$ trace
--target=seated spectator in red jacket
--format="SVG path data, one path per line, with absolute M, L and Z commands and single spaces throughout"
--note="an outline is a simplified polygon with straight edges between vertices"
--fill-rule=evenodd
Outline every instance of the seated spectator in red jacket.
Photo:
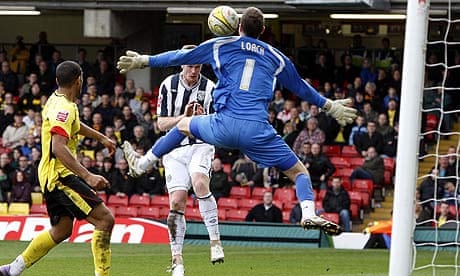
M 31 198 L 32 186 L 26 179 L 24 173 L 20 171 L 17 171 L 14 176 L 12 180 L 11 195 L 10 193 L 9 203 L 16 202 L 28 203 L 31 204 L 32 202 Z
M 267 222 L 277 222 L 282 223 L 282 212 L 277 206 L 273 205 L 273 196 L 271 192 L 268 191 L 264 193 L 263 203 L 255 205 L 248 213 L 245 219 L 246 221 Z
M 321 147 L 318 143 L 314 143 L 311 147 L 311 154 L 307 157 L 305 161 L 305 165 L 309 172 L 313 188 L 318 189 L 327 189 L 327 183 L 328 179 L 336 170 L 334 166 L 330 161 L 328 157 L 321 152 Z
M 344 230 L 344 232 L 351 232 L 350 221 L 350 198 L 348 192 L 343 188 L 342 184 L 342 180 L 338 177 L 334 177 L 332 180 L 332 186 L 328 188 L 325 196 L 323 200 L 323 208 L 325 212 L 330 213 L 335 213 L 339 214 L 340 219 L 340 223 Z
M 355 169 L 352 173 L 350 177 L 350 181 L 352 184 L 354 179 L 368 179 L 373 180 L 374 184 L 379 184 L 383 182 L 384 176 L 384 163 L 383 159 L 379 156 L 374 147 L 371 146 L 367 151 L 366 158 L 362 166 Z

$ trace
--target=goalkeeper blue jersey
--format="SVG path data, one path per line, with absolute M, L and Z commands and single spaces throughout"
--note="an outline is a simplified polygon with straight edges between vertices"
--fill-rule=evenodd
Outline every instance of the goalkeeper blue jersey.
M 214 108 L 216 112 L 235 118 L 253 121 L 267 121 L 269 103 L 272 99 L 276 81 L 304 100 L 321 107 L 325 104 L 326 99 L 319 94 L 305 81 L 299 76 L 292 62 L 283 54 L 272 46 L 257 39 L 243 36 L 231 36 L 211 39 L 190 50 L 181 50 L 171 51 L 149 57 L 149 66 L 154 67 L 176 66 L 186 64 L 211 64 L 218 79 L 213 96 Z

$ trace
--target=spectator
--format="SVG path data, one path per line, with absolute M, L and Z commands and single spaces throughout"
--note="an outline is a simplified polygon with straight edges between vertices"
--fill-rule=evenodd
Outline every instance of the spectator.
M 289 222 L 292 224 L 299 224 L 302 218 L 301 207 L 300 208 L 300 203 L 296 203 L 296 205 L 291 209 L 289 218 Z
M 369 147 L 374 147 L 378 154 L 382 153 L 383 147 L 383 138 L 381 134 L 377 132 L 376 131 L 376 125 L 375 121 L 368 121 L 367 126 L 367 133 L 363 133 L 355 138 L 354 137 L 354 142 L 357 150 L 361 155 L 362 157 L 366 157 L 366 154 Z
M 282 212 L 277 206 L 273 205 L 273 194 L 269 191 L 265 191 L 263 198 L 263 203 L 258 204 L 253 207 L 248 213 L 245 219 L 246 221 L 267 222 L 275 222 L 282 223 Z
M 398 104 L 400 100 L 399 99 L 399 95 L 398 97 L 397 92 L 395 88 L 390 86 L 391 87 L 388 87 L 387 95 L 384 97 L 384 101 L 383 104 L 384 110 L 388 110 L 388 107 L 390 100 L 394 100 Z
M 16 202 L 21 202 L 31 204 L 32 202 L 31 197 L 32 187 L 28 180 L 26 178 L 23 172 L 19 171 L 16 171 L 13 176 L 12 181 L 11 192 L 9 200 L 9 203 Z
M 83 76 L 89 76 L 92 72 L 93 69 L 90 63 L 86 60 L 87 58 L 87 53 L 86 49 L 82 48 L 81 47 L 78 51 L 78 56 L 76 61 L 80 66 L 82 68 Z M 87 82 L 85 78 L 83 85 L 86 86 L 87 84 Z
M 36 114 L 34 110 L 35 109 L 29 108 L 31 109 L 25 110 L 26 114 L 23 118 L 23 123 L 29 128 L 27 129 L 32 129 L 34 126 L 35 122 L 35 118 Z
M 133 79 L 127 79 L 125 85 L 126 86 L 124 92 L 124 96 L 130 99 L 134 98 L 136 90 L 135 83 Z
M 45 61 L 50 61 L 52 57 L 52 54 L 55 50 L 54 46 L 48 43 L 47 37 L 47 33 L 45 31 L 41 31 L 38 35 L 39 40 L 33 45 L 31 46 L 30 51 L 30 59 L 34 59 L 36 55 L 38 55 L 42 56 Z
M 122 144 L 124 140 L 130 140 L 133 135 L 125 127 L 123 119 L 121 117 L 115 116 L 114 119 L 113 123 L 114 127 L 114 133 L 118 144 Z
M 367 102 L 364 102 L 363 105 L 363 110 L 362 108 L 363 113 L 362 113 L 364 117 L 366 122 L 372 121 L 376 121 L 378 116 L 378 114 L 372 107 L 371 103 Z
M 339 67 L 335 75 L 336 77 L 336 81 L 338 85 L 344 87 L 348 85 L 346 84 L 350 84 L 353 83 L 354 79 L 359 76 L 360 71 L 359 70 L 359 69 L 352 64 L 352 57 L 350 54 L 346 54 L 342 56 L 342 67 Z
M 283 138 L 288 146 L 291 148 L 292 148 L 295 141 L 298 135 L 299 134 L 294 125 L 288 123 L 284 125 L 283 130 Z
M 299 155 L 301 151 L 301 148 L 304 142 L 308 142 L 312 144 L 316 143 L 322 145 L 325 141 L 325 135 L 323 131 L 318 127 L 318 121 L 317 119 L 312 117 L 307 120 L 306 126 L 299 134 L 296 139 L 294 143 L 293 149 L 296 154 Z
M 36 112 L 40 112 L 42 108 L 41 107 L 41 98 L 42 94 L 40 86 L 37 82 L 31 85 L 30 92 L 29 92 L 25 94 L 20 98 L 18 102 L 19 110 L 26 111 L 31 109 L 35 111 Z
M 141 114 L 141 104 L 144 97 L 144 89 L 141 87 L 137 87 L 139 88 L 136 88 L 135 96 L 131 99 L 129 101 L 129 105 L 131 108 L 133 113 L 137 115 L 137 114 Z
M 394 69 L 392 73 L 392 77 L 388 82 L 388 87 L 390 86 L 395 88 L 396 90 L 398 95 L 402 94 L 401 93 L 401 71 L 398 69 Z
M 11 190 L 11 187 L 10 182 L 7 175 L 1 167 L 0 169 L 0 202 L 7 202 L 8 200 L 8 194 Z
M 379 94 L 377 94 L 377 88 L 374 82 L 367 82 L 365 86 L 365 90 L 364 99 L 365 101 L 370 103 L 372 108 L 373 111 L 374 109 L 377 113 L 378 112 L 382 109 L 382 104 L 381 99 Z
M 356 93 L 360 92 L 358 93 L 364 94 L 363 79 L 362 81 L 361 77 L 356 77 L 354 80 L 353 84 L 349 85 L 349 92 L 348 96 L 355 98 L 356 94 Z
M 327 58 L 325 53 L 319 53 L 317 60 L 318 60 L 316 66 L 314 70 L 314 78 L 318 80 L 320 85 L 324 85 L 324 83 L 329 81 L 333 81 L 334 73 L 334 68 L 329 64 L 328 63 Z
M 258 179 L 258 171 L 257 164 L 253 161 L 249 159 L 246 155 L 242 155 L 238 160 L 236 160 L 232 167 L 232 178 L 234 183 L 240 186 L 251 186 L 249 187 L 257 186 L 261 186 L 261 179 Z
M 273 109 L 269 109 L 269 116 L 268 118 L 269 122 L 277 132 L 277 134 L 282 135 L 284 126 L 283 122 L 280 119 L 276 118 L 277 114 L 277 112 Z
M 8 126 L 6 128 L 2 136 L 2 141 L 3 147 L 16 148 L 14 147 L 20 146 L 20 143 L 21 139 L 25 139 L 26 138 L 28 133 L 28 129 L 26 125 L 22 122 L 23 116 L 23 112 L 19 111 L 15 113 L 14 118 L 14 122 Z
M 84 106 L 80 115 L 80 121 L 85 124 L 88 125 L 92 125 L 92 110 L 91 106 Z M 87 95 L 86 93 L 85 95 Z
M 106 178 L 111 185 L 115 184 L 116 178 L 118 176 L 117 171 L 114 167 L 112 158 L 108 157 L 104 157 L 102 171 L 100 171 L 100 175 L 101 175 Z M 110 192 L 110 188 L 108 187 L 107 186 L 104 192 L 107 194 L 111 193 Z
M 231 185 L 228 181 L 228 177 L 227 173 L 223 171 L 222 161 L 218 158 L 214 158 L 212 165 L 212 169 L 210 181 L 210 188 L 212 193 L 216 199 L 217 200 L 221 197 L 228 197 L 230 192 Z
M 3 110 L 0 114 L 0 133 L 4 133 L 4 132 L 8 125 L 13 124 L 14 120 L 14 108 L 12 104 L 7 104 L 3 106 Z
M 310 107 L 308 102 L 306 101 L 301 101 L 300 108 L 300 112 L 299 117 L 302 122 L 305 122 L 310 116 Z
M 99 132 L 104 132 L 105 126 L 103 122 L 103 119 L 101 114 L 97 112 L 94 112 L 92 115 L 92 122 L 90 125 L 91 127 Z
M 431 226 L 432 224 L 429 220 L 433 218 L 433 209 L 430 207 L 424 207 L 419 200 L 417 200 L 415 210 L 416 226 Z
M 335 171 L 335 167 L 330 161 L 328 157 L 321 152 L 321 145 L 317 143 L 313 143 L 311 146 L 311 154 L 306 157 L 305 164 L 307 169 L 308 169 L 310 176 L 313 188 L 317 190 L 323 190 L 327 189 L 327 183 L 328 179 Z
M 29 94 L 33 85 L 34 84 L 38 82 L 38 78 L 36 73 L 31 73 L 27 76 L 26 77 L 26 82 L 24 83 L 20 89 L 19 93 L 19 97 L 23 97 L 25 94 Z M 20 101 L 19 102 L 20 104 Z
M 109 94 L 108 93 L 104 93 L 101 97 L 101 104 L 97 107 L 95 108 L 94 112 L 99 113 L 101 114 L 103 122 L 103 125 L 108 126 L 109 124 L 110 126 L 113 121 L 113 117 L 115 116 L 116 112 L 115 108 L 112 106 Z
M 302 122 L 299 117 L 299 112 L 297 108 L 296 107 L 292 107 L 290 113 L 290 119 L 285 123 L 289 123 L 292 124 L 295 128 L 295 129 L 300 131 L 305 123 Z
M 29 184 L 32 180 L 33 176 L 33 172 L 32 168 L 29 163 L 29 159 L 25 156 L 20 153 L 20 155 L 18 159 L 18 164 L 16 168 L 16 171 L 18 171 L 22 172 L 25 179 L 25 181 L 29 182 Z M 12 176 L 11 179 L 14 179 Z
M 144 128 L 140 125 L 138 125 L 134 127 L 133 134 L 133 138 L 131 141 L 132 144 L 136 144 L 137 146 L 137 148 L 141 148 L 145 151 L 144 152 L 150 149 L 153 144 L 144 133 Z
M 277 115 L 277 119 L 279 119 L 284 123 L 288 122 L 291 118 L 291 113 L 290 115 L 291 110 L 294 106 L 294 102 L 290 100 L 286 100 L 284 103 L 284 107 L 282 111 L 280 111 Z
M 382 158 L 378 154 L 375 148 L 372 146 L 368 148 L 365 160 L 362 166 L 354 169 L 350 177 L 350 183 L 353 183 L 353 179 L 368 179 L 372 180 L 374 184 L 379 184 L 383 183 L 384 175 L 384 163 Z
M 52 55 L 52 59 L 50 65 L 50 69 L 53 75 L 56 75 L 56 69 L 58 65 L 64 61 L 62 58 L 62 55 L 60 51 L 58 50 L 54 50 Z
M 440 204 L 439 213 L 436 217 L 437 227 L 440 228 L 440 227 L 445 228 L 455 228 L 457 227 L 456 218 L 450 211 L 450 207 L 448 203 L 444 201 L 443 200 Z
M 336 120 L 332 117 L 328 115 L 324 112 L 320 112 L 319 108 L 315 105 L 311 105 L 310 108 L 310 118 L 316 118 L 318 123 L 317 124 L 318 127 L 323 131 L 325 136 L 325 140 L 322 142 L 326 144 L 332 144 L 340 130 L 340 126 Z
M 132 112 L 131 108 L 128 105 L 124 105 L 122 109 L 122 114 L 124 121 L 124 123 L 128 131 L 132 132 L 133 131 L 134 127 L 138 125 L 138 122 L 135 116 Z
M 10 71 L 10 66 L 8 61 L 1 62 L 0 78 L 0 82 L 2 82 L 4 87 L 4 90 L 11 93 L 16 96 L 18 95 L 18 86 L 19 84 L 17 75 L 11 70 Z
M 19 35 L 17 36 L 16 37 L 16 42 L 14 46 L 9 52 L 10 60 L 11 58 L 10 65 L 11 69 L 14 73 L 22 75 L 26 75 L 25 74 L 27 70 L 27 65 L 30 57 L 30 53 L 29 51 L 25 46 L 23 42 L 23 36 Z
M 307 158 L 311 155 L 311 143 L 310 143 L 307 141 L 303 143 L 301 151 L 298 156 L 301 162 L 304 164 L 307 162 Z
M 113 90 L 115 83 L 115 75 L 113 71 L 109 66 L 108 62 L 103 59 L 99 61 L 99 65 L 95 70 L 95 75 L 98 87 L 99 87 L 101 93 L 108 93 L 112 95 L 113 95 Z
M 379 114 L 376 130 L 376 131 L 381 134 L 383 138 L 383 142 L 382 157 L 394 157 L 396 156 L 397 144 L 398 126 L 397 124 L 394 128 L 389 126 L 387 122 L 387 117 L 385 113 L 384 113 Z
M 399 111 L 397 106 L 397 102 L 393 99 L 391 99 L 388 104 L 388 108 L 386 111 L 386 113 L 388 117 L 388 122 L 391 127 L 394 127 L 395 125 L 399 120 Z
M 419 199 L 423 206 L 423 208 L 430 208 L 433 212 L 434 205 L 432 200 L 435 198 L 442 198 L 443 192 L 442 186 L 435 182 L 439 175 L 439 171 L 437 169 L 433 168 L 430 175 L 424 179 L 420 185 L 418 186 L 417 191 L 419 195 Z
M 100 105 L 101 103 L 101 96 L 98 95 L 98 89 L 96 85 L 97 84 L 88 84 L 87 89 L 87 94 L 89 95 L 89 99 L 91 103 L 91 105 L 93 109 Z
M 3 153 L 1 154 L 0 155 L 0 169 L 7 175 L 8 175 L 13 171 L 13 167 L 11 165 L 11 160 L 8 154 L 7 153 Z
M 32 175 L 31 182 L 33 189 L 34 192 L 41 192 L 41 189 L 38 178 L 38 168 L 41 157 L 41 152 L 38 148 L 34 147 L 36 148 L 32 148 L 31 155 L 31 165 Z
M 452 145 L 450 146 L 449 146 L 447 154 L 448 155 L 449 165 L 450 166 L 454 168 L 457 168 L 457 163 L 459 162 L 459 158 L 456 147 Z
M 352 57 L 352 64 L 355 66 L 360 66 L 363 62 L 364 59 L 369 57 L 371 55 L 370 54 L 366 48 L 362 43 L 362 36 L 360 35 L 354 35 L 353 38 L 352 44 L 348 51 L 349 53 Z
M 439 176 L 443 178 L 444 179 L 440 179 L 440 183 L 441 181 L 443 184 L 451 179 L 451 178 L 454 179 L 456 175 L 456 168 L 453 167 L 449 165 L 449 158 L 446 156 L 442 156 L 440 157 L 439 158 L 438 166 L 437 168 L 439 172 Z
M 386 37 L 381 40 L 382 46 L 382 48 L 377 51 L 375 55 L 375 62 L 376 67 L 386 70 L 388 69 L 393 62 L 395 58 L 395 54 L 393 49 L 390 48 L 390 40 Z
M 442 199 L 447 203 L 452 206 L 457 206 L 459 197 L 459 193 L 454 184 L 452 181 L 447 181 L 446 183 L 445 181 Z
M 38 83 L 40 87 L 40 91 L 42 91 L 45 95 L 50 96 L 53 91 L 54 86 L 55 88 L 55 76 L 54 76 L 52 71 L 48 68 L 48 64 L 44 61 L 40 61 L 39 66 L 39 70 L 37 74 L 38 79 Z
M 116 177 L 115 177 L 110 190 L 111 194 L 122 197 L 129 196 L 131 196 L 133 192 L 134 188 L 134 179 L 130 176 L 128 174 L 128 165 L 125 159 L 120 159 L 117 163 L 118 168 L 116 172 Z
M 362 68 L 360 74 L 361 81 L 366 84 L 370 82 L 370 83 L 374 83 L 377 79 L 377 74 L 373 65 L 369 59 L 367 58 L 365 58 L 362 63 Z
M 355 143 L 355 138 L 364 133 L 367 133 L 367 128 L 366 126 L 364 117 L 362 115 L 358 115 L 355 120 L 355 125 L 352 127 L 351 132 L 349 138 L 348 144 L 350 145 L 354 145 Z
M 351 227 L 350 223 L 351 219 L 350 212 L 350 198 L 348 192 L 343 188 L 342 184 L 342 180 L 338 177 L 333 177 L 332 182 L 332 186 L 328 188 L 325 196 L 322 203 L 325 212 L 331 213 L 335 213 L 339 214 L 340 219 L 340 223 L 344 230 L 344 232 L 351 232 Z

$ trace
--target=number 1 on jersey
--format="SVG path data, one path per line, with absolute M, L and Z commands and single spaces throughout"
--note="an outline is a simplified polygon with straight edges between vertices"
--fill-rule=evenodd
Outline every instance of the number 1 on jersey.
M 255 64 L 255 60 L 253 59 L 246 59 L 245 65 L 244 68 L 241 79 L 240 85 L 240 89 L 242 90 L 249 91 L 250 84 L 252 77 L 254 69 Z

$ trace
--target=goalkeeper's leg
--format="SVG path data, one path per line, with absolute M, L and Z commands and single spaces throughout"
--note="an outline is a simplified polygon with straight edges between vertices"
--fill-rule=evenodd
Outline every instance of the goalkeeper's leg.
M 302 216 L 301 225 L 306 229 L 319 229 L 323 230 L 326 234 L 333 235 L 339 235 L 343 231 L 340 226 L 321 217 L 315 215 L 315 207 L 311 182 L 310 178 L 306 169 L 304 165 L 298 160 L 297 163 L 289 169 L 283 172 L 296 184 L 296 191 L 297 197 L 300 202 L 302 212 Z

